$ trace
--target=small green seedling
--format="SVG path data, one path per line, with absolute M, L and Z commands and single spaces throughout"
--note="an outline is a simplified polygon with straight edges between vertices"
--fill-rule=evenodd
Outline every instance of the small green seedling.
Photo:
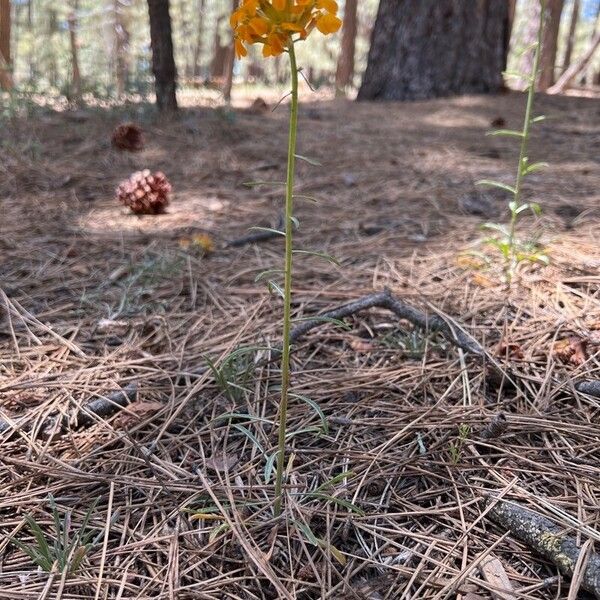
M 458 435 L 456 441 L 450 443 L 449 449 L 452 462 L 452 464 L 456 466 L 460 461 L 461 456 L 464 445 L 469 437 L 471 430 L 470 426 L 464 423 L 459 426 Z
M 93 547 L 97 545 L 103 535 L 103 531 L 99 531 L 89 526 L 91 517 L 98 503 L 99 498 L 95 500 L 85 514 L 81 525 L 76 529 L 72 521 L 72 511 L 68 510 L 61 514 L 52 495 L 49 495 L 48 499 L 52 512 L 54 531 L 49 535 L 45 534 L 39 523 L 30 514 L 24 517 L 26 522 L 34 537 L 35 543 L 26 543 L 20 540 L 13 538 L 11 542 L 27 555 L 32 561 L 36 565 L 46 572 L 56 571 L 63 573 L 74 574 L 79 570 L 85 557 Z

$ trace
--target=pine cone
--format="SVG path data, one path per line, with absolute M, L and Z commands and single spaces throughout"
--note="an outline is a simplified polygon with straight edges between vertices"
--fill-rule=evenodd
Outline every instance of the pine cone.
M 166 207 L 169 203 L 169 194 L 172 188 L 165 175 L 161 172 L 156 172 L 153 175 L 148 169 L 133 173 L 128 179 L 121 182 L 116 191 L 117 200 L 131 209 L 137 215 L 150 214 L 154 215 L 163 213 Z
M 115 129 L 114 129 L 111 140 L 113 146 L 119 150 L 134 151 L 139 151 L 143 149 L 144 142 L 143 131 L 139 126 L 130 122 L 119 124 Z

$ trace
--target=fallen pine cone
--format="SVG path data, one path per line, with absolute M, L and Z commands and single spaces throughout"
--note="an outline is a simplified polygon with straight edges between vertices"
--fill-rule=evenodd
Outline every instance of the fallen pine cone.
M 506 432 L 508 428 L 508 423 L 506 417 L 503 413 L 497 413 L 487 425 L 480 433 L 480 437 L 484 439 L 490 439 L 499 438 L 503 436 Z
M 575 366 L 582 366 L 587 360 L 587 342 L 577 336 L 573 335 L 567 338 L 556 341 L 553 346 L 552 351 L 553 355 L 560 361 L 564 363 L 571 364 Z
M 134 213 L 139 215 L 146 214 L 156 215 L 164 212 L 169 202 L 169 195 L 172 188 L 165 175 L 161 172 L 156 172 L 153 174 L 148 169 L 133 173 L 128 179 L 121 182 L 116 191 L 117 200 L 131 209 Z
M 137 125 L 130 122 L 119 124 L 113 131 L 111 139 L 112 145 L 119 150 L 132 151 L 139 151 L 143 149 L 144 143 L 143 130 Z

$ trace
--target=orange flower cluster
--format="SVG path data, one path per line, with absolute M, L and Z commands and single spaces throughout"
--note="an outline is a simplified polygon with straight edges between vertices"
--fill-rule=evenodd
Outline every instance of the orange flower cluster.
M 230 22 L 234 31 L 236 56 L 240 58 L 247 55 L 246 44 L 263 43 L 263 56 L 267 57 L 280 55 L 295 41 L 293 36 L 297 34 L 297 39 L 305 39 L 314 28 L 326 35 L 334 33 L 340 29 L 342 22 L 337 16 L 338 6 L 336 0 L 242 0 L 241 6 L 231 14 Z

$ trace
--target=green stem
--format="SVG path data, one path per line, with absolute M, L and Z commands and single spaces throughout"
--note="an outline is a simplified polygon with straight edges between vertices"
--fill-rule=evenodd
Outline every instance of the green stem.
M 287 428 L 288 393 L 290 380 L 290 341 L 291 319 L 292 271 L 293 245 L 293 197 L 298 111 L 298 72 L 293 42 L 289 46 L 289 51 L 292 85 L 286 188 L 285 213 L 285 270 L 283 342 L 281 367 L 282 375 L 281 400 L 280 404 L 277 466 L 275 481 L 275 496 L 274 513 L 277 518 L 282 510 L 282 490 L 285 453 L 285 443 Z
M 536 80 L 539 69 L 543 36 L 545 13 L 545 2 L 542 2 L 540 21 L 532 71 L 530 75 L 526 108 L 517 173 L 515 188 L 513 209 L 511 211 L 511 219 L 508 239 L 511 255 L 509 269 L 510 274 L 514 270 L 516 259 L 515 237 L 518 214 L 517 210 L 520 205 L 523 179 L 525 175 L 528 146 L 532 121 L 533 105 L 534 104 Z

